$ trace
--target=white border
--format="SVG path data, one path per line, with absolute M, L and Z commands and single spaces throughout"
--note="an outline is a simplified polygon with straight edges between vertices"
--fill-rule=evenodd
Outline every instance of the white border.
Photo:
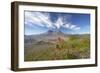
M 19 64 L 19 68 L 29 68 L 33 67 L 31 68 L 40 67 L 45 67 L 56 66 L 71 65 L 76 65 L 91 64 L 95 64 L 95 11 L 92 9 L 85 9 L 73 8 L 69 8 L 65 7 L 67 8 L 59 7 L 52 7 L 38 6 L 30 6 L 20 5 L 19 8 L 19 16 L 18 14 L 19 18 L 18 17 L 19 21 L 19 27 L 20 25 L 19 30 L 19 49 L 18 47 L 19 51 L 19 55 L 18 53 L 19 61 L 18 60 Z M 90 51 L 91 56 L 90 57 L 92 58 L 88 59 L 84 59 L 80 60 L 82 59 L 74 60 L 61 60 L 57 61 L 59 60 L 53 61 L 44 61 L 30 62 L 24 62 L 24 24 L 23 26 L 24 22 L 24 10 L 37 11 L 45 11 L 49 12 L 47 11 L 52 12 L 62 12 L 77 13 L 89 13 L 91 16 L 91 27 L 90 25 L 91 29 L 91 33 L 90 31 L 91 35 L 91 47 L 90 45 L 91 49 Z

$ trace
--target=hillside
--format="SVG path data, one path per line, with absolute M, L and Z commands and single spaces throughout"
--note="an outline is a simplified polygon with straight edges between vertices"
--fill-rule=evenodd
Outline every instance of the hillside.
M 32 61 L 47 60 L 54 60 L 69 59 L 85 59 L 90 57 L 90 40 L 89 42 L 90 35 L 88 34 L 66 34 L 60 31 L 56 31 L 48 30 L 47 32 L 42 34 L 36 35 L 25 35 L 24 38 L 24 46 L 25 50 L 24 55 L 25 53 L 25 61 Z

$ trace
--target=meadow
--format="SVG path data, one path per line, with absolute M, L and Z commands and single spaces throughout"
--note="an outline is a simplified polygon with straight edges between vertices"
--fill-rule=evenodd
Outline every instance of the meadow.
M 90 36 L 85 34 L 83 35 L 72 35 L 64 37 L 64 39 L 61 37 L 57 37 L 57 38 L 52 40 L 50 39 L 46 40 L 48 39 L 44 40 L 44 39 L 40 41 L 31 41 L 31 43 L 27 42 L 29 43 L 25 43 L 24 56 L 24 60 L 27 61 L 38 61 L 53 60 L 62 60 L 77 59 L 86 59 L 90 58 Z

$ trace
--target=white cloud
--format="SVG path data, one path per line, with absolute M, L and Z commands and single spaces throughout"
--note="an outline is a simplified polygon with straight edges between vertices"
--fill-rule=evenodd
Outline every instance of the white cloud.
M 45 13 L 37 12 L 25 12 L 25 23 L 27 23 L 29 25 L 28 23 L 30 22 L 34 24 L 35 22 L 35 25 L 41 26 L 45 26 L 49 28 L 50 28 L 54 27 L 52 25 L 52 23 L 49 18 L 49 14 Z
M 79 30 L 80 28 L 81 27 L 77 27 L 73 30 Z
M 41 23 L 43 23 L 48 27 L 54 27 L 52 25 L 52 21 L 51 23 L 49 13 L 45 13 L 37 12 L 36 13 L 37 16 L 35 16 L 39 18 L 40 21 L 41 19 Z
M 41 20 L 39 20 L 38 16 L 37 18 L 34 12 L 34 14 L 31 12 L 25 12 L 25 23 L 27 23 L 27 25 L 30 25 L 29 23 L 38 23 L 35 25 L 43 26 L 43 24 L 41 24 Z M 31 26 L 32 26 L 33 25 L 31 25 Z
M 54 24 L 58 30 L 63 24 L 62 19 L 59 17 L 55 24 Z
M 66 23 L 68 24 L 63 25 L 64 28 L 74 30 L 79 30 L 81 28 L 78 26 L 70 23 Z
M 70 28 L 73 29 L 77 27 L 76 25 L 71 25 Z
M 81 28 L 79 26 L 69 23 L 68 23 L 67 19 L 70 17 L 68 16 L 69 17 L 65 16 L 63 17 L 59 16 L 55 23 L 51 21 L 50 16 L 50 14 L 49 13 L 35 12 L 25 12 L 25 24 L 31 26 L 34 24 L 35 25 L 41 26 L 42 27 L 46 27 L 50 29 L 52 28 L 55 29 L 60 29 L 58 28 L 63 27 L 67 29 L 75 30 L 79 30 Z M 31 23 L 31 24 L 30 25 L 30 23 Z
M 64 25 L 63 26 L 63 27 L 68 28 L 70 28 L 70 25 L 72 24 L 68 23 Z

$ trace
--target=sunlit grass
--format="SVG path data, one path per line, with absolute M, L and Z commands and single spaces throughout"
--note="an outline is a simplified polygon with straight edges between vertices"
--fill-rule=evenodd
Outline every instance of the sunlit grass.
M 25 59 L 24 57 L 25 61 L 36 61 L 51 60 L 62 60 L 67 59 L 65 60 L 70 59 L 85 59 L 90 57 L 90 41 L 89 37 L 80 37 L 82 38 L 75 36 L 70 36 L 69 39 L 65 39 L 63 42 L 59 42 L 55 44 L 55 47 L 51 46 L 51 47 L 38 50 L 35 51 L 35 50 L 32 51 L 30 48 L 25 51 Z M 34 46 L 32 47 L 34 48 Z M 42 45 L 41 46 L 42 48 Z

